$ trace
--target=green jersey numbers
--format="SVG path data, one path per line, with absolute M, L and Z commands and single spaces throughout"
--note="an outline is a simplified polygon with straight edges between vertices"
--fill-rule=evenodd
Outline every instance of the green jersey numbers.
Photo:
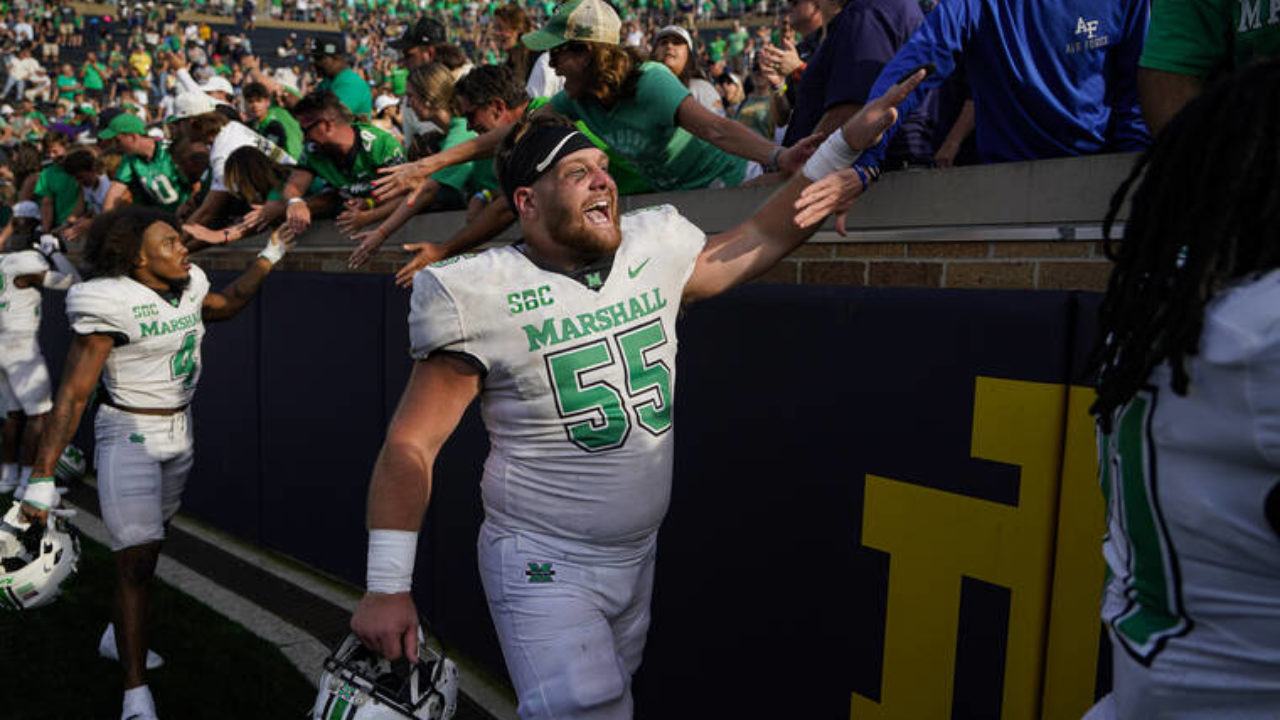
M 170 178 L 161 174 L 140 177 L 140 181 L 158 205 L 169 205 L 179 202 L 181 195 Z
M 1120 413 L 1111 433 L 1100 437 L 1100 481 L 1108 510 L 1108 526 L 1113 534 L 1118 529 L 1123 538 L 1119 545 L 1125 574 L 1112 580 L 1122 583 L 1126 602 L 1104 613 L 1103 619 L 1114 629 L 1117 637 L 1130 653 L 1144 662 L 1150 662 L 1168 639 L 1190 631 L 1192 623 L 1183 610 L 1178 564 L 1157 499 L 1157 457 L 1150 427 L 1156 406 L 1156 391 L 1149 389 L 1135 395 Z
M 621 447 L 630 433 L 632 421 L 656 437 L 671 428 L 671 369 L 664 361 L 650 361 L 648 355 L 667 343 L 667 336 L 661 320 L 653 320 L 643 325 L 570 349 L 548 354 L 544 357 L 558 415 L 566 421 L 564 427 L 570 441 L 587 452 L 598 452 Z M 617 384 L 619 368 L 622 382 Z
M 171 367 L 173 379 L 183 379 L 184 387 L 190 387 L 194 380 L 197 364 L 195 358 L 198 340 L 196 331 L 190 331 L 183 336 L 182 344 L 172 358 Z

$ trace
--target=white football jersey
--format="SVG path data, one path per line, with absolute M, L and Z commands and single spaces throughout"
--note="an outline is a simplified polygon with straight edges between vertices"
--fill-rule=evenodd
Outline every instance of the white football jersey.
M 1280 693 L 1280 539 L 1265 518 L 1264 501 L 1280 479 L 1280 270 L 1222 293 L 1207 306 L 1199 354 L 1187 361 L 1191 382 L 1186 397 L 1177 395 L 1170 387 L 1171 370 L 1167 363 L 1153 371 L 1148 386 L 1117 413 L 1112 434 L 1099 436 L 1101 481 L 1108 506 L 1108 532 L 1103 546 L 1110 573 L 1102 614 L 1123 649 L 1149 670 L 1148 681 L 1127 689 L 1136 704 L 1150 707 L 1153 696 L 1211 691 L 1215 702 L 1246 693 Z M 1117 684 L 1117 702 L 1127 699 Z M 1222 717 L 1246 717 L 1231 714 L 1224 705 Z
M 44 273 L 52 269 L 46 258 L 36 250 L 29 249 L 0 255 L 0 333 L 33 334 L 38 331 L 40 323 L 41 293 L 37 286 L 19 288 L 13 283 L 17 277 Z
M 201 345 L 205 330 L 202 318 L 203 301 L 209 290 L 209 280 L 199 267 L 192 265 L 189 284 L 180 297 L 171 300 L 127 276 L 94 279 L 76 285 L 68 292 L 66 306 L 71 329 L 78 334 L 108 334 L 117 340 L 104 366 L 102 381 L 112 403 L 126 407 L 156 409 L 181 407 L 190 403 L 201 371 Z
M 596 290 L 566 275 L 539 267 L 516 245 L 430 266 L 416 275 L 410 315 L 411 355 L 420 360 L 437 351 L 465 354 L 483 366 L 482 413 L 492 442 L 481 487 L 488 520 L 512 529 L 601 544 L 643 543 L 658 527 L 668 506 L 673 455 L 672 404 L 675 388 L 676 320 L 684 288 L 706 236 L 669 205 L 632 212 L 621 219 L 622 239 L 607 276 L 599 275 Z

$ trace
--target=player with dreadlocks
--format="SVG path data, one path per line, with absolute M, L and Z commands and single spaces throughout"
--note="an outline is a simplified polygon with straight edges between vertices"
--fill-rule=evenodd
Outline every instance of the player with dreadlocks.
M 1113 199 L 1106 226 L 1108 256 L 1116 262 L 1100 312 L 1100 341 L 1091 363 L 1098 373 L 1099 477 L 1108 506 L 1104 554 L 1110 570 L 1101 613 L 1114 641 L 1114 693 L 1093 709 L 1088 718 L 1275 718 L 1280 710 L 1280 136 L 1280 62 L 1270 61 L 1243 69 L 1186 107 L 1146 152 Z M 1132 206 L 1122 243 L 1111 242 L 1110 228 L 1132 187 Z

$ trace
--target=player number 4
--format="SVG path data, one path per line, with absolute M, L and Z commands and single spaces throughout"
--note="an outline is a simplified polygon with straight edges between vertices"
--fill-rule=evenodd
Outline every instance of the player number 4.
M 567 350 L 547 355 L 545 360 L 559 415 L 566 420 L 565 429 L 570 441 L 589 453 L 617 448 L 624 444 L 630 433 L 633 415 L 636 424 L 653 435 L 660 435 L 671 427 L 671 368 L 662 360 L 648 361 L 648 353 L 666 344 L 667 338 L 661 320 L 655 320 L 641 326 Z M 624 382 L 621 389 L 604 378 L 621 361 Z
M 182 344 L 172 358 L 171 363 L 172 376 L 174 379 L 185 378 L 184 386 L 189 387 L 194 377 L 194 372 L 196 368 L 195 354 L 196 348 L 196 331 L 190 331 L 183 338 Z

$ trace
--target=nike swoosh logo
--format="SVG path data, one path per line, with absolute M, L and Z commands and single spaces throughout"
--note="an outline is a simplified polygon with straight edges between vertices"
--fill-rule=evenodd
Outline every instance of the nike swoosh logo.
M 643 269 L 647 265 L 651 258 L 646 258 L 642 263 L 634 268 L 628 268 L 628 274 L 630 279 L 634 279 Z

